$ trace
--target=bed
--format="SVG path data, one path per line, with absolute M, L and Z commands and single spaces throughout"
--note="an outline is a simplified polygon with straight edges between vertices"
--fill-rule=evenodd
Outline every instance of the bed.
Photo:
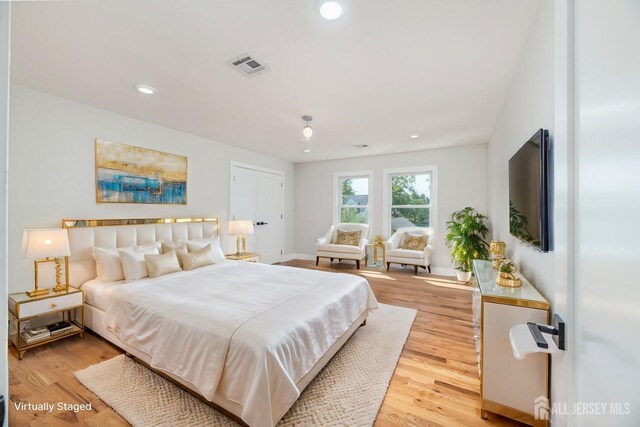
M 153 244 L 159 241 L 183 241 L 215 238 L 218 234 L 218 220 L 212 219 L 161 219 L 104 221 L 64 220 L 62 226 L 68 229 L 71 254 L 68 260 L 69 283 L 83 288 L 86 304 L 86 326 L 151 368 L 247 425 L 259 427 L 275 425 L 297 399 L 304 389 L 378 305 L 366 280 L 358 276 L 218 259 L 215 264 L 190 271 L 172 273 L 154 278 L 145 278 L 127 283 L 116 281 L 104 283 L 96 279 L 95 263 L 92 257 L 93 247 L 109 248 Z

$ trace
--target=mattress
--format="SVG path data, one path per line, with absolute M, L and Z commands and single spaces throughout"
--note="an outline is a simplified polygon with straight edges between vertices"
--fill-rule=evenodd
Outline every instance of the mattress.
M 83 286 L 91 295 L 89 303 L 105 310 L 105 326 L 123 342 L 149 356 L 151 366 L 179 378 L 210 401 L 216 393 L 243 407 L 240 416 L 247 424 L 258 427 L 275 425 L 301 393 L 295 384 L 306 375 L 327 351 L 364 313 L 377 308 L 377 303 L 366 280 L 359 276 L 253 263 L 226 262 L 196 270 L 136 281 L 125 285 L 121 282 L 101 285 L 89 282 Z
M 107 304 L 110 294 L 116 287 L 124 285 L 125 281 L 103 282 L 98 279 L 93 279 L 83 284 L 81 288 L 84 292 L 85 303 L 89 304 L 102 310 L 106 310 Z

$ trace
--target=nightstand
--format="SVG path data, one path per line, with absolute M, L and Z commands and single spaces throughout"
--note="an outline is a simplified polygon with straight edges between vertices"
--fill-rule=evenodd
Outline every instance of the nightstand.
M 257 253 L 250 253 L 248 252 L 244 254 L 230 254 L 226 255 L 226 258 L 230 260 L 242 261 L 253 262 L 260 262 L 260 255 Z
M 84 298 L 83 291 L 70 286 L 67 291 L 55 292 L 51 288 L 49 294 L 35 297 L 30 297 L 24 292 L 10 294 L 8 299 L 9 319 L 9 336 L 10 346 L 20 360 L 25 352 L 29 349 L 75 335 L 84 336 Z M 62 319 L 71 324 L 71 329 L 57 335 L 44 338 L 29 344 L 19 335 L 25 330 L 24 324 L 31 320 L 55 314 L 62 313 Z M 81 312 L 78 320 L 77 311 Z

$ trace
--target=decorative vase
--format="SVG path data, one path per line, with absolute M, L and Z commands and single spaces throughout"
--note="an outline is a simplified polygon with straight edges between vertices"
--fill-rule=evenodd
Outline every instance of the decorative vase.
M 506 250 L 506 243 L 502 241 L 498 241 L 492 240 L 490 243 L 490 250 L 492 263 L 492 267 L 497 270 L 498 270 L 503 259 L 504 261 Z
M 470 281 L 472 272 L 471 274 L 470 270 L 469 272 L 459 271 L 461 270 L 456 270 L 456 272 L 457 280 L 460 281 L 465 282 L 465 283 Z
M 498 269 L 501 270 L 506 266 L 508 267 L 509 271 L 499 271 L 498 275 L 495 282 L 500 286 L 509 287 L 518 287 L 522 286 L 521 280 L 513 274 L 517 271 L 517 267 L 513 261 L 509 259 L 502 259 L 499 264 Z

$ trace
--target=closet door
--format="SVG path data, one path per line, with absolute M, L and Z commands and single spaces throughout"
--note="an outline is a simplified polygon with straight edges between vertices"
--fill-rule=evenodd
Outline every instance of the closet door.
M 276 171 L 266 171 L 262 169 L 253 169 L 247 165 L 241 165 L 234 164 L 231 168 L 231 220 L 252 220 L 254 225 L 254 234 L 247 237 L 247 251 L 260 253 L 261 262 L 272 263 L 281 261 L 283 252 L 283 231 L 284 227 L 283 204 L 283 174 Z M 235 243 L 230 240 L 228 252 L 235 252 Z

